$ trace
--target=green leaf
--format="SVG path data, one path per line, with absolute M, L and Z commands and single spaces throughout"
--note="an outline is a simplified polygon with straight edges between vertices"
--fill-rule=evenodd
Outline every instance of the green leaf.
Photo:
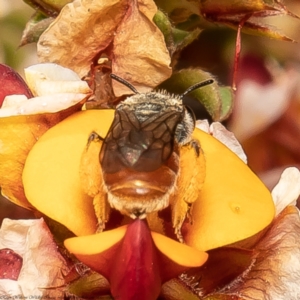
M 70 230 L 60 223 L 52 219 L 45 215 L 42 215 L 43 218 L 49 229 L 53 235 L 55 241 L 58 245 L 59 246 L 64 248 L 63 243 L 65 239 L 72 237 L 74 237 L 74 232 L 73 234 Z
M 231 110 L 233 99 L 232 93 L 228 93 L 228 87 L 227 90 L 219 87 L 216 81 L 212 84 L 198 89 L 190 93 L 190 95 L 200 102 L 204 106 L 208 112 L 212 117 L 214 121 L 220 121 L 227 117 Z M 170 92 L 178 94 L 182 94 L 186 90 L 193 85 L 202 81 L 212 78 L 212 75 L 199 69 L 185 69 L 178 72 L 173 73 L 171 77 L 158 87 L 164 89 Z
M 37 2 L 42 4 L 42 5 L 51 7 L 57 11 L 59 11 L 67 4 L 72 2 L 74 0 L 34 0 Z

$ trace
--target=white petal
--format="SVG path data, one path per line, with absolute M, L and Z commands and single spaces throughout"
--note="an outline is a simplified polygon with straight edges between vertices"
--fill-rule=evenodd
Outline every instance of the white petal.
M 276 215 L 278 215 L 283 209 L 289 205 L 295 205 L 296 201 L 300 194 L 300 172 L 296 167 L 291 167 L 284 170 L 278 183 L 272 191 L 272 195 L 276 208 Z
M 209 133 L 209 124 L 208 120 L 204 119 L 206 120 L 197 120 L 196 123 L 196 128 L 197 128 L 207 133 Z
M 90 93 L 91 91 L 86 82 L 81 80 L 79 76 L 73 71 L 69 69 L 53 63 L 45 63 L 34 65 L 29 67 L 24 70 L 25 74 L 26 81 L 33 94 L 36 96 L 40 96 L 61 93 Z
M 5 97 L 2 104 L 1 109 L 11 107 L 15 107 L 13 106 L 19 105 L 23 102 L 28 100 L 28 98 L 24 95 L 10 95 Z
M 247 158 L 244 152 L 242 147 L 236 138 L 234 134 L 226 129 L 222 124 L 218 122 L 213 122 L 210 127 L 210 131 L 212 135 L 226 146 L 233 152 L 242 160 L 246 163 L 247 163 Z
M 213 122 L 209 127 L 209 124 L 207 120 L 197 120 L 196 123 L 196 127 L 201 130 L 210 134 L 217 139 L 226 146 L 240 158 L 243 162 L 247 163 L 247 158 L 242 148 L 242 147 L 232 132 L 228 131 L 222 124 L 218 122 Z
M 7 117 L 19 115 L 31 115 L 45 113 L 52 113 L 60 111 L 68 108 L 84 100 L 88 96 L 85 94 L 70 94 L 67 93 L 63 94 L 59 94 L 37 97 L 35 97 L 27 100 L 21 101 L 13 106 L 9 107 L 5 107 L 0 109 L 0 117 Z M 16 96 L 8 96 L 12 98 Z
M 24 69 L 25 76 L 27 81 L 27 77 L 33 76 L 37 79 L 59 80 L 60 81 L 66 80 L 71 81 L 77 81 L 82 79 L 72 70 L 67 68 L 66 68 L 54 63 L 43 63 L 39 64 L 36 64 Z

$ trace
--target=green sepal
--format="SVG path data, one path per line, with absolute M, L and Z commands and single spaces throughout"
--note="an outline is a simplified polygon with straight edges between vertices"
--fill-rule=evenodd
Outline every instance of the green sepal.
M 163 12 L 158 10 L 153 20 L 157 26 L 161 31 L 163 34 L 165 39 L 166 45 L 171 55 L 171 56 L 177 51 L 182 49 L 194 41 L 199 35 L 201 31 L 199 28 L 194 29 L 196 30 L 188 31 L 184 30 L 173 27 L 170 21 L 167 16 Z
M 53 22 L 54 18 L 50 17 L 47 17 L 46 15 L 39 11 L 37 11 L 30 19 L 27 23 L 22 35 L 21 39 L 20 46 L 23 46 L 27 44 L 37 42 L 42 33 L 47 29 L 52 22 Z
M 191 289 L 180 280 L 178 279 L 172 279 L 164 284 L 162 287 L 161 293 L 159 299 L 160 300 L 172 300 L 176 299 L 193 300 L 199 300 L 200 298 L 195 294 L 191 291 Z
M 221 120 L 223 120 L 227 119 L 230 115 L 233 109 L 234 99 L 234 93 L 231 87 L 227 86 L 222 86 L 220 87 L 219 88 L 219 92 L 221 100 Z
M 192 98 L 193 97 L 203 105 L 211 116 L 214 121 L 221 121 L 225 119 L 231 111 L 233 100 L 233 93 L 228 92 L 229 88 L 219 87 L 216 80 L 212 84 L 195 90 L 189 94 Z M 199 69 L 183 69 L 182 71 L 176 72 L 167 80 L 159 86 L 160 89 L 164 89 L 169 92 L 177 94 L 181 94 L 190 87 L 195 84 L 208 79 L 212 79 L 212 75 Z
M 106 300 L 111 300 L 113 299 L 110 294 L 109 284 L 107 280 L 103 276 L 98 273 L 93 271 L 89 271 L 88 273 L 81 276 L 69 283 L 66 287 L 66 293 L 70 295 L 85 299 Z
M 278 1 L 274 0 L 245 0 L 241 1 L 231 0 L 222 0 L 218 1 L 210 0 L 202 0 L 200 5 L 200 10 L 203 17 L 212 22 L 222 24 L 228 26 L 237 30 L 238 26 L 242 26 L 242 31 L 248 34 L 268 37 L 273 39 L 289 41 L 294 41 L 282 33 L 276 28 L 266 24 L 262 24 L 261 20 L 266 17 L 289 15 L 294 18 L 300 18 L 292 13 L 282 4 Z

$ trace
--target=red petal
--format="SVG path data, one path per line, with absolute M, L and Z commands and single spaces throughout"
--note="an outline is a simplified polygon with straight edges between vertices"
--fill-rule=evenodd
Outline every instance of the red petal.
M 6 279 L 17 280 L 19 276 L 20 271 L 22 267 L 23 260 L 21 256 L 14 252 L 13 250 L 5 248 L 0 250 L 0 279 Z
M 156 300 L 160 292 L 162 283 L 181 274 L 183 272 L 192 267 L 199 267 L 205 262 L 208 256 L 205 252 L 197 250 L 154 232 L 151 232 L 146 222 L 137 218 L 131 224 L 94 235 L 70 238 L 64 242 L 67 249 L 77 257 L 81 261 L 107 278 L 110 283 L 111 293 L 115 299 L 130 300 L 136 299 L 151 300 Z
M 112 261 L 109 279 L 111 286 L 111 292 L 114 298 L 124 300 L 135 299 L 152 300 L 157 298 L 160 292 L 161 286 L 161 280 L 157 256 L 157 251 L 152 239 L 150 231 L 147 225 L 144 221 L 137 219 L 128 226 L 125 236 L 121 244 L 117 255 L 113 261 Z
M 8 95 L 24 95 L 28 97 L 26 98 L 32 98 L 33 96 L 27 85 L 20 75 L 13 70 L 13 69 L 6 65 L 2 64 L 0 64 L 0 79 L 1 83 L 0 94 L 0 106 L 1 108 L 4 98 Z

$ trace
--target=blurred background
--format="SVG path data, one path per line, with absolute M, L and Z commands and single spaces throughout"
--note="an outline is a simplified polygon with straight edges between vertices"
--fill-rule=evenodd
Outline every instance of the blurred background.
M 34 12 L 34 10 L 21 0 L 0 0 L 0 62 L 8 65 L 19 71 L 22 75 L 24 67 L 37 63 L 36 49 L 36 45 L 34 44 L 27 45 L 19 48 L 21 37 L 26 24 L 29 19 Z
M 241 143 L 247 155 L 250 168 L 272 189 L 277 182 L 283 169 L 289 166 L 300 166 L 300 31 L 300 19 L 286 15 L 279 17 L 268 17 L 261 21 L 275 26 L 294 41 L 282 41 L 261 37 L 242 34 L 242 51 L 237 79 L 238 89 L 232 114 L 224 123 L 236 136 Z M 210 22 L 196 41 L 183 50 L 179 58 L 177 68 L 199 67 L 213 74 L 223 85 L 231 85 L 235 49 L 236 31 Z M 24 67 L 37 63 L 36 44 L 31 44 L 18 48 L 26 23 L 35 11 L 21 0 L 0 0 L 0 62 L 15 68 L 22 76 Z M 32 217 L 31 213 L 18 208 L 4 199 L 0 200 L 0 221 L 4 216 L 13 218 Z M 287 0 L 283 2 L 292 13 L 300 16 L 300 0 Z M 204 111 L 202 118 L 209 117 Z

